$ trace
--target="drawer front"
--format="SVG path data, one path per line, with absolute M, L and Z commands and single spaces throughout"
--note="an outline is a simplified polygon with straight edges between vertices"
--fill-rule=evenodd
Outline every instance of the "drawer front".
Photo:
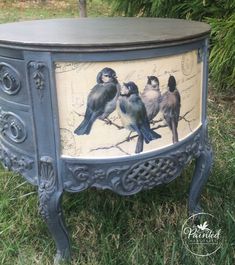
M 33 129 L 32 120 L 30 112 L 30 108 L 26 106 L 21 106 L 17 104 L 7 102 L 1 99 L 0 100 L 0 135 L 3 140 L 21 150 L 29 154 L 33 154 L 35 149 L 34 147 L 33 134 Z
M 6 100 L 25 105 L 29 105 L 29 97 L 26 82 L 26 78 L 24 61 L 19 60 L 0 57 L 0 98 L 2 98 Z

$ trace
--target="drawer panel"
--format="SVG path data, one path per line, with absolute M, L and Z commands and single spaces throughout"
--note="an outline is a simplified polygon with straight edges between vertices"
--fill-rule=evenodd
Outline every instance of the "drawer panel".
M 26 78 L 24 61 L 20 60 L 1 57 L 0 58 L 0 98 L 7 99 L 5 100 L 11 101 L 22 104 L 27 105 L 29 104 L 29 97 L 26 82 Z
M 13 104 L 7 103 L 4 100 L 0 99 L 0 134 L 1 138 L 10 144 L 14 146 L 27 153 L 33 154 L 35 149 L 34 144 L 33 129 L 33 125 L 30 110 L 30 108 L 26 106 L 22 106 L 12 103 Z

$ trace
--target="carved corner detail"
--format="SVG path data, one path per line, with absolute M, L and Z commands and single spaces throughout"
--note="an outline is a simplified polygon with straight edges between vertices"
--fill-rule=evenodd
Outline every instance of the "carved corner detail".
M 47 156 L 43 156 L 40 160 L 39 166 L 40 170 L 40 174 L 39 195 L 39 212 L 45 220 L 49 219 L 49 204 L 48 202 L 50 201 L 51 197 L 56 190 L 57 183 L 56 172 L 54 166 L 54 162 L 52 158 Z
M 3 164 L 6 169 L 8 170 L 12 170 L 17 173 L 21 173 L 21 174 L 28 170 L 32 169 L 34 161 L 30 158 L 26 156 L 18 156 L 5 147 L 4 148 L 1 144 L 0 146 L 0 160 Z

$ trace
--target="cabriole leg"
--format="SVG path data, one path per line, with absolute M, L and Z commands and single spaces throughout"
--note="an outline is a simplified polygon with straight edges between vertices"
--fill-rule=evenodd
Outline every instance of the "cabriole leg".
M 40 159 L 40 173 L 39 196 L 39 211 L 45 221 L 46 222 L 50 232 L 52 235 L 56 244 L 57 252 L 54 260 L 54 264 L 66 263 L 70 261 L 70 245 L 68 233 L 65 227 L 65 223 L 64 223 L 61 205 L 62 191 L 59 187 L 53 159 L 50 157 L 45 156 Z
M 71 260 L 70 249 L 70 245 L 68 233 L 64 222 L 61 206 L 61 201 L 62 193 L 57 191 L 52 190 L 50 194 L 48 191 L 42 184 L 39 189 L 39 198 L 40 202 L 39 211 L 45 221 L 46 222 L 50 232 L 51 233 L 56 244 L 57 251 L 56 255 L 54 259 L 54 264 L 62 264 L 67 263 Z
M 206 143 L 204 149 L 200 154 L 200 155 L 196 160 L 195 169 L 190 188 L 189 199 L 189 211 L 190 215 L 198 213 L 202 211 L 199 202 L 200 196 L 203 188 L 208 178 L 212 165 L 212 149 L 209 143 Z

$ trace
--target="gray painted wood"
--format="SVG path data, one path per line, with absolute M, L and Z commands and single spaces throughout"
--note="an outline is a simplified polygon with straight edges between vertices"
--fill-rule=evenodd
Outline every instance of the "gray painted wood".
M 125 48 L 138 46 L 145 47 L 148 45 L 155 45 L 160 46 L 183 42 L 187 40 L 198 39 L 209 34 L 210 28 L 207 24 L 200 22 L 190 21 L 175 19 L 151 18 L 87 18 L 81 19 L 55 19 L 30 21 L 4 24 L 0 25 L 0 47 L 7 45 L 13 47 L 27 47 L 40 50 L 47 48 L 48 50 L 76 48 L 89 48 L 95 50 L 104 47 L 111 49 L 119 47 Z

